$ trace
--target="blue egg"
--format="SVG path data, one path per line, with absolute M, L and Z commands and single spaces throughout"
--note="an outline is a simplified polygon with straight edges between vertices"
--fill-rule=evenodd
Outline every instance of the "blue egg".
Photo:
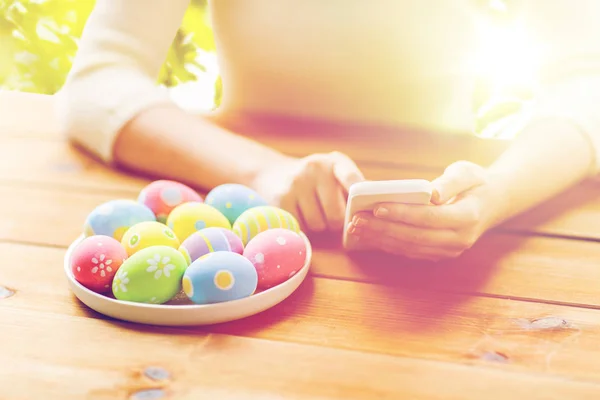
M 95 208 L 87 217 L 84 226 L 84 236 L 103 235 L 112 237 L 119 241 L 127 230 L 134 225 L 141 222 L 152 221 L 157 221 L 154 213 L 146 206 L 133 200 L 123 199 L 117 199 L 102 204 Z
M 227 217 L 231 224 L 246 210 L 254 207 L 267 205 L 269 204 L 253 190 L 243 185 L 237 184 L 224 184 L 216 187 L 208 193 L 205 199 L 206 203 L 214 207 Z
M 236 300 L 250 296 L 255 292 L 258 282 L 257 272 L 250 260 L 237 253 L 226 251 L 217 251 L 206 255 L 191 263 L 185 272 L 182 281 L 183 290 L 189 299 L 196 304 L 210 304 Z

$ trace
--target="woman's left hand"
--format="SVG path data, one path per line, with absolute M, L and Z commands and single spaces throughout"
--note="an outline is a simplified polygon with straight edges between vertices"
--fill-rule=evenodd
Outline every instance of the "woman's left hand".
M 500 199 L 494 192 L 486 170 L 478 165 L 469 162 L 461 161 L 449 166 L 442 175 L 432 182 L 434 188 L 431 205 L 387 204 L 379 204 L 372 213 L 362 212 L 357 214 L 346 229 L 365 247 L 418 259 L 425 259 L 435 261 L 458 256 L 471 247 L 494 222 Z

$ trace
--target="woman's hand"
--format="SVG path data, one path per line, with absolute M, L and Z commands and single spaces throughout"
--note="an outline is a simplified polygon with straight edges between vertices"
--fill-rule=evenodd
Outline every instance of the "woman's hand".
M 343 229 L 348 188 L 354 183 L 364 180 L 363 175 L 354 162 L 347 156 L 338 152 L 333 152 L 326 154 L 315 154 L 302 158 L 286 158 L 280 162 L 272 164 L 259 173 L 254 181 L 253 188 L 271 204 L 287 210 L 297 217 L 304 229 L 316 232 L 328 230 L 339 231 Z
M 371 213 L 358 213 L 347 228 L 350 234 L 356 236 L 361 243 L 369 248 L 375 249 L 412 258 L 436 261 L 446 258 L 457 257 L 472 246 L 487 229 L 493 225 L 501 197 L 495 194 L 486 170 L 472 163 L 462 161 L 450 165 L 443 174 L 432 182 L 434 188 L 431 205 L 381 204 Z

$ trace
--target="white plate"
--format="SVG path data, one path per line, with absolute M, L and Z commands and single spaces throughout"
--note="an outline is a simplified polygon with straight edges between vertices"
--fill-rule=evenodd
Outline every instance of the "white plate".
M 78 299 L 92 309 L 104 315 L 121 320 L 150 325 L 175 326 L 208 325 L 232 321 L 255 315 L 280 303 L 293 293 L 305 279 L 309 270 L 312 256 L 312 250 L 311 245 L 307 237 L 301 233 L 307 245 L 306 262 L 302 269 L 290 279 L 279 285 L 246 298 L 227 302 L 206 305 L 186 304 L 164 304 L 160 305 L 122 301 L 96 293 L 88 289 L 75 280 L 70 267 L 70 258 L 74 249 L 85 237 L 80 237 L 69 246 L 64 259 L 64 268 L 70 288 Z M 189 302 L 185 296 L 180 294 L 175 301 Z

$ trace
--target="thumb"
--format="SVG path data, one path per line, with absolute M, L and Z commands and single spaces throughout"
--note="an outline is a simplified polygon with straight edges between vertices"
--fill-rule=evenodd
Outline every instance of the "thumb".
M 362 173 L 356 164 L 348 157 L 340 153 L 336 152 L 332 154 L 335 158 L 333 168 L 333 172 L 336 179 L 344 189 L 347 193 L 351 185 L 358 182 L 364 181 L 365 179 Z
M 446 203 L 453 198 L 468 190 L 485 183 L 485 176 L 483 168 L 470 162 L 461 161 L 451 164 L 440 177 L 432 181 L 433 191 L 431 203 L 439 205 Z

